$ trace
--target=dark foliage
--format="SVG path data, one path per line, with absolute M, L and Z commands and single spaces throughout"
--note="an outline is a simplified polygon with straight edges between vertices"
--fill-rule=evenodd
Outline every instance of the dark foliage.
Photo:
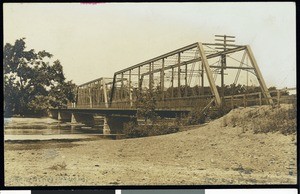
M 3 49 L 3 60 L 4 82 L 4 106 L 5 116 L 20 115 L 24 116 L 27 115 L 42 115 L 46 114 L 47 110 L 52 107 L 65 107 L 68 101 L 74 101 L 74 93 L 75 85 L 70 81 L 66 82 L 63 72 L 63 68 L 59 60 L 54 61 L 51 66 L 49 61 L 53 55 L 45 51 L 26 50 L 25 38 L 22 38 L 15 41 L 14 45 L 7 43 Z
M 166 122 L 162 122 L 155 124 L 150 124 L 138 125 L 138 124 L 134 122 L 130 122 L 124 125 L 123 135 L 124 134 L 126 135 L 126 137 L 131 138 L 146 137 L 151 136 L 162 135 L 166 134 L 175 133 L 179 131 L 179 127 L 172 124 Z

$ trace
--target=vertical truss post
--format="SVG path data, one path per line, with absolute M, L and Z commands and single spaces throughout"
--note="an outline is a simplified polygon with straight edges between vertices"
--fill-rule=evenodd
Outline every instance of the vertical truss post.
M 187 97 L 188 93 L 188 91 L 187 84 L 188 86 L 187 81 L 187 70 L 188 72 L 187 63 L 185 66 L 185 97 Z
M 151 70 L 152 72 L 152 64 L 150 61 L 149 66 L 149 88 L 151 92 L 152 90 L 152 81 L 153 77 L 152 79 L 153 76 Z
M 87 97 L 86 92 L 86 88 L 84 87 L 83 86 L 81 90 L 83 91 L 81 91 L 82 97 L 81 99 L 82 105 L 86 106 L 87 104 L 86 99 Z
M 103 85 L 101 81 L 100 81 L 99 85 L 100 83 L 100 100 L 101 104 L 103 102 L 105 102 L 104 96 Z M 101 87 L 101 85 L 102 85 L 102 86 Z
M 79 87 L 76 87 L 76 92 L 75 101 L 74 108 L 76 108 L 78 104 L 79 100 Z
M 181 83 L 180 84 L 181 75 L 180 77 L 181 71 L 180 63 L 181 61 L 181 55 L 182 54 L 178 53 L 178 97 L 181 97 L 181 87 L 180 89 Z
M 91 83 L 92 88 L 91 86 L 92 90 L 91 91 L 92 93 L 92 103 L 94 108 L 96 98 L 95 85 L 94 83 Z
M 264 97 L 267 98 L 267 102 L 271 105 L 273 105 L 273 100 L 272 100 L 269 92 L 265 82 L 262 75 L 255 58 L 254 57 L 253 53 L 249 45 L 247 45 L 246 48 L 246 50 L 252 65 L 253 65 L 254 69 L 255 72 L 258 80 L 260 84 L 260 86 L 262 90 Z
M 113 80 L 113 84 L 111 89 L 111 93 L 109 107 L 111 107 L 113 98 L 114 97 L 115 87 L 116 78 L 116 74 L 114 74 Z
M 155 68 L 154 67 L 154 62 L 152 62 L 151 65 L 151 80 L 152 80 L 151 84 L 152 88 L 155 86 L 154 79 L 154 72 L 153 72 Z
M 202 43 L 198 42 L 198 47 L 201 58 L 202 63 L 205 69 L 210 86 L 212 92 L 215 98 L 215 101 L 218 107 L 219 106 L 221 105 L 221 100 L 216 86 L 214 81 L 211 69 L 210 69 L 208 61 L 206 56 L 204 50 Z
M 92 101 L 92 97 L 91 84 L 89 84 L 88 87 L 89 96 L 89 100 L 90 108 L 94 107 L 93 106 Z
M 89 84 L 86 89 L 86 103 L 90 106 L 91 105 L 90 102 L 89 89 Z
M 175 97 L 174 96 L 174 67 L 172 67 L 172 71 L 171 80 L 171 98 Z
M 97 82 L 96 97 L 96 101 L 97 105 L 101 105 L 102 101 L 101 88 L 101 80 L 100 80 L 98 81 Z
M 118 89 L 118 84 L 117 82 L 115 87 L 116 87 L 115 95 L 115 99 L 113 100 L 118 101 L 120 100 L 120 94 L 121 92 L 119 87 Z
M 201 65 L 201 90 L 203 96 L 204 94 L 204 68 L 203 63 L 204 62 L 200 61 Z M 199 86 L 200 88 L 200 83 Z
M 129 70 L 129 81 L 128 85 L 129 83 L 128 89 L 129 87 L 129 93 L 130 107 L 132 107 L 132 103 L 133 105 L 132 100 L 132 93 L 131 88 L 132 90 L 131 83 L 131 70 Z
M 141 90 L 141 82 L 140 69 L 141 68 L 139 65 L 138 70 L 138 87 L 139 93 Z
M 78 107 L 78 105 L 82 105 L 83 104 L 83 100 L 81 99 L 83 99 L 83 95 L 82 88 L 80 87 L 78 87 L 78 94 L 76 103 L 76 107 Z
M 108 103 L 107 90 L 105 80 L 103 77 L 102 82 L 103 92 L 105 104 L 105 107 L 108 108 Z
M 165 65 L 164 62 L 165 62 L 163 57 L 162 62 L 162 66 L 160 74 L 160 81 L 161 85 L 160 83 L 161 87 L 160 85 L 161 89 L 161 96 L 162 94 L 161 98 L 164 99 L 164 74 L 165 68 L 164 70 Z
M 124 74 L 122 71 L 121 76 L 121 95 L 120 100 L 122 101 L 123 100 L 124 92 Z
M 142 91 L 142 85 L 144 78 L 143 74 L 140 79 L 140 84 L 139 88 L 140 86 L 140 91 Z
M 99 85 L 95 83 L 95 98 L 94 102 L 97 107 L 100 103 L 99 98 Z

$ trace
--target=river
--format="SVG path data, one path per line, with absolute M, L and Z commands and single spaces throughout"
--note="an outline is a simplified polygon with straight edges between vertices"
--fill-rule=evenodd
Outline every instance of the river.
M 14 117 L 12 118 L 4 118 L 4 132 L 5 140 L 13 140 L 36 139 L 40 139 L 38 140 L 47 139 L 65 139 L 67 136 L 69 140 L 70 139 L 76 137 L 85 137 L 88 135 L 96 135 L 103 134 L 103 130 L 101 128 L 91 127 L 87 127 L 82 124 L 72 124 L 67 122 L 63 122 L 50 118 L 28 118 Z

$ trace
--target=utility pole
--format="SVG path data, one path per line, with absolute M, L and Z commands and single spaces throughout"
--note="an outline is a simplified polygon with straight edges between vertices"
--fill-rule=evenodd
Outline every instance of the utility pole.
M 226 51 L 228 46 L 229 45 L 235 42 L 234 37 L 235 39 L 235 36 L 219 35 L 215 35 L 216 39 L 215 40 L 218 47 L 215 48 L 222 51 Z M 226 54 L 225 54 L 221 56 L 221 73 L 220 71 L 221 77 L 221 106 L 222 110 L 224 108 L 225 100 L 224 95 L 225 97 L 225 92 L 224 75 L 224 71 L 226 68 Z

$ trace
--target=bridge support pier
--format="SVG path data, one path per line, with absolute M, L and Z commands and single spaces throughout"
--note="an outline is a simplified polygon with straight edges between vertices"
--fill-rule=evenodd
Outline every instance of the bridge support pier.
M 57 115 L 57 120 L 61 121 L 62 120 L 60 112 L 58 110 L 58 115 L 57 113 L 58 117 Z
M 111 131 L 107 121 L 107 117 L 105 115 L 104 119 L 103 130 L 103 134 L 111 134 Z
M 71 123 L 73 124 L 77 123 L 74 113 L 72 113 L 71 116 Z
M 86 126 L 95 128 L 99 128 L 100 131 L 103 131 L 103 134 L 122 134 L 123 132 L 124 123 L 132 122 L 130 121 L 136 122 L 136 118 L 132 115 L 131 116 L 125 115 L 118 115 L 114 114 L 114 115 L 102 113 L 96 113 L 91 111 L 89 114 L 86 110 L 86 112 L 82 112 L 75 110 L 71 110 L 58 109 L 54 110 L 51 110 L 49 116 L 50 116 L 54 119 L 56 119 L 63 122 L 69 122 L 72 124 L 83 124 Z

